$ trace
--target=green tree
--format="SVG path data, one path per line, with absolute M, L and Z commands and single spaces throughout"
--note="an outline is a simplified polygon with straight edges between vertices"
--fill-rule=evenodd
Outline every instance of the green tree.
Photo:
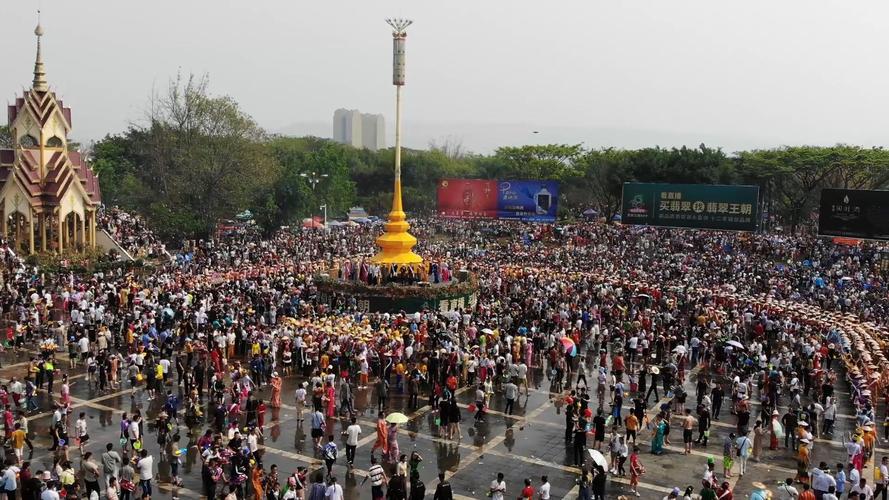
M 500 163 L 503 169 L 497 177 L 502 178 L 567 180 L 575 177 L 577 173 L 574 166 L 574 162 L 583 155 L 583 149 L 581 145 L 549 144 L 551 145 L 532 145 L 517 147 L 502 147 L 497 149 L 494 156 Z
M 209 95 L 207 78 L 192 77 L 185 80 L 179 77 L 171 82 L 165 94 L 153 100 L 148 125 L 135 126 L 120 136 L 107 137 L 94 146 L 94 161 L 106 199 L 145 214 L 162 237 L 173 240 L 183 237 L 202 237 L 208 235 L 215 222 L 260 203 L 268 202 L 259 195 L 270 190 L 279 175 L 279 166 L 265 144 L 266 134 L 230 97 Z
M 14 146 L 14 140 L 11 128 L 7 125 L 0 125 L 0 149 L 12 149 Z

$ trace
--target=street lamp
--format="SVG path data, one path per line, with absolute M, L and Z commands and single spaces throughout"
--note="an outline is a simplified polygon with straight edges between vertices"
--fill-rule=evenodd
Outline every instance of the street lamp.
M 308 173 L 300 173 L 300 176 L 307 179 L 312 189 L 314 196 L 315 189 L 317 185 L 323 178 L 327 178 L 329 174 L 319 174 L 314 171 Z M 325 211 L 325 228 L 326 226 L 326 209 Z M 312 217 L 311 212 L 310 214 L 310 220 Z
M 311 186 L 314 193 L 316 185 L 324 178 L 328 178 L 328 174 L 318 174 L 313 171 L 310 173 L 300 173 L 300 176 L 307 179 Z

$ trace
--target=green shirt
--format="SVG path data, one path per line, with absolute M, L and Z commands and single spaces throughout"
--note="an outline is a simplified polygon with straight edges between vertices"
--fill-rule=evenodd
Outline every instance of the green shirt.
M 701 490 L 700 494 L 701 496 L 701 500 L 717 500 L 717 498 L 716 494 L 714 490 L 710 488 L 705 488 Z

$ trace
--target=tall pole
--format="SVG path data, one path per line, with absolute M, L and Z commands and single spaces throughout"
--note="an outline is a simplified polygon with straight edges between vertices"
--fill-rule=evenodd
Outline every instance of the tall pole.
M 396 85 L 396 106 L 395 129 L 395 180 L 393 206 L 393 210 L 403 211 L 401 192 L 401 95 L 402 85 Z

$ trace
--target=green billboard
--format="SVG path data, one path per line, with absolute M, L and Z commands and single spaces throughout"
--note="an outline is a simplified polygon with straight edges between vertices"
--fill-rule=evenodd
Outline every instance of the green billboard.
M 669 227 L 741 231 L 755 231 L 758 219 L 758 187 L 741 185 L 671 184 L 661 183 L 625 183 L 623 187 L 621 218 L 623 224 L 645 225 Z

